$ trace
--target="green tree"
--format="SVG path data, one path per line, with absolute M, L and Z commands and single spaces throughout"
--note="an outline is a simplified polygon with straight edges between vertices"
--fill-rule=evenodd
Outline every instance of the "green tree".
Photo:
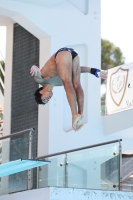
M 103 70 L 107 70 L 114 67 L 124 64 L 125 58 L 119 47 L 116 47 L 114 44 L 107 40 L 101 39 L 101 69 Z M 103 103 L 103 104 L 101 103 L 101 109 L 102 113 L 105 114 L 105 108 L 104 101 L 105 103 L 106 94 L 103 94 L 101 98 L 101 102 L 104 102 Z M 101 84 L 106 83 L 106 80 L 101 79 Z
M 5 62 L 2 60 L 0 60 L 0 63 L 3 69 L 5 70 Z
M 106 70 L 120 65 L 124 64 L 125 58 L 124 56 L 123 58 L 123 54 L 120 49 L 120 48 L 115 46 L 114 44 L 107 40 L 101 39 L 101 69 Z

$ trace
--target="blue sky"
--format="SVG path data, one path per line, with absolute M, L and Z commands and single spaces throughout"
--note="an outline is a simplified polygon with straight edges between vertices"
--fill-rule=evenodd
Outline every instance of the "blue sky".
M 110 41 L 120 48 L 125 58 L 125 62 L 128 63 L 133 62 L 133 28 L 132 24 L 133 14 L 133 0 L 101 0 L 101 38 L 106 39 Z M 2 53 L 5 58 L 5 48 L 6 32 L 6 28 L 4 27 L 0 27 L 0 50 Z M 1 56 L 0 54 L 0 58 L 1 60 Z

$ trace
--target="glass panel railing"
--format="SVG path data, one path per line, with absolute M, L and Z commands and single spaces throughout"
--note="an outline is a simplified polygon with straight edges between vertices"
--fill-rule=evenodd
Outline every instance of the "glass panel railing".
M 69 187 L 74 188 L 91 189 L 114 190 L 119 190 L 120 184 L 120 151 L 118 142 L 117 144 L 115 143 L 116 144 L 112 144 L 78 151 L 71 153 L 69 153 L 55 157 L 50 157 L 51 164 L 46 166 L 40 167 L 38 170 L 38 188 L 51 186 L 56 187 L 62 187 L 67 188 Z
M 88 189 L 116 190 L 120 190 L 120 173 L 121 149 L 120 142 L 103 145 L 101 144 L 96 146 L 94 145 L 90 147 L 81 148 L 74 150 L 70 150 L 66 152 L 62 152 L 55 154 L 45 156 L 45 160 L 51 161 L 51 164 L 28 170 L 23 171 L 18 173 L 3 177 L 0 180 L 0 195 L 31 189 L 49 187 L 75 188 Z M 14 160 L 21 159 L 35 159 L 37 151 L 37 141 L 36 132 L 31 132 L 27 134 L 22 134 L 11 138 L 0 140 L 0 164 L 7 163 Z
M 123 191 L 132 192 L 133 190 L 133 154 L 123 154 L 122 157 L 122 189 Z
M 50 159 L 51 163 L 49 166 L 43 166 L 39 167 L 38 174 L 38 186 L 39 188 L 51 186 L 64 187 L 65 187 L 66 182 L 65 179 L 65 167 L 66 169 L 65 162 L 65 155 L 63 155 L 53 158 Z
M 8 163 L 8 162 L 20 159 L 32 159 L 36 157 L 37 142 L 36 137 L 36 132 L 30 132 L 28 131 L 27 133 L 17 136 L 10 138 L 2 140 L 0 140 L 0 164 Z M 0 181 L 0 195 L 16 192 L 25 190 L 29 189 L 34 188 L 34 184 L 36 183 L 37 174 L 37 170 L 35 169 L 30 169 L 32 170 L 28 170 L 20 172 L 7 176 L 1 178 Z

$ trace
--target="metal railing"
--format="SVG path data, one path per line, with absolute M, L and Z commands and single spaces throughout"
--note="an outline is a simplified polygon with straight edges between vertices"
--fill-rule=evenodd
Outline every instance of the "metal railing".
M 65 154 L 74 152 L 83 150 L 96 147 L 103 146 L 105 145 L 114 143 L 119 142 L 119 143 L 121 147 L 121 143 L 122 139 L 117 139 L 119 140 L 115 140 L 101 143 L 87 146 L 79 148 L 69 150 L 55 153 L 42 156 L 34 158 L 37 160 L 43 159 L 46 158 L 55 156 Z
M 0 140 L 3 140 L 8 138 L 12 138 L 18 136 L 20 136 L 22 134 L 27 134 L 28 130 L 29 132 L 30 130 L 29 135 L 30 133 L 35 131 L 35 128 L 31 128 L 29 129 L 28 129 L 14 133 L 12 133 L 12 134 L 0 137 Z
M 122 160 L 121 143 L 121 139 L 117 140 L 106 142 L 92 145 L 74 149 L 69 150 L 55 153 L 38 157 L 34 158 L 38 160 L 45 159 L 49 159 L 52 163 L 48 166 L 40 167 L 39 170 L 38 180 L 39 182 L 39 188 L 42 187 L 52 186 L 55 187 L 67 187 L 80 188 L 97 189 L 120 190 L 122 190 L 122 170 L 121 166 Z M 93 169 L 89 170 L 87 166 L 92 164 L 90 163 L 96 163 L 99 158 L 99 162 L 96 167 L 100 169 L 97 170 L 104 169 L 100 171 L 102 179 L 100 181 L 99 177 L 99 173 L 95 178 L 94 177 L 90 183 L 86 184 L 82 184 L 79 182 L 87 182 L 86 177 L 94 176 L 96 176 L 92 173 L 97 173 Z M 102 181 L 101 185 L 97 186 L 92 184 L 93 180 L 94 179 L 96 183 Z M 43 175 L 47 173 L 46 172 L 49 172 L 47 177 Z M 118 146 L 116 146 L 112 143 L 118 143 Z M 114 147 L 108 147 L 108 145 L 114 145 Z M 110 166 L 112 166 L 112 168 L 110 172 Z M 103 150 L 104 145 L 106 150 Z M 100 147 L 101 149 L 95 149 Z M 101 153 L 103 155 L 100 155 L 100 151 Z M 84 177 L 84 172 L 86 174 Z M 75 182 L 73 181 L 75 178 Z M 77 183 L 76 181 L 77 178 Z
M 6 182 L 2 179 L 1 181 L 0 194 L 4 194 L 26 190 L 44 187 L 62 187 L 66 188 L 70 187 L 75 188 L 100 189 L 111 190 L 122 190 L 122 172 L 121 165 L 122 161 L 121 148 L 121 139 L 87 146 L 60 152 L 50 154 L 42 156 L 37 156 L 37 140 L 32 136 L 36 129 L 33 128 L 22 131 L 1 137 L 0 136 L 1 149 L 2 154 L 0 155 L 2 162 L 0 163 L 9 162 L 16 159 L 25 158 L 31 159 L 40 160 L 47 158 L 51 161 L 51 165 L 46 165 L 41 167 L 17 173 L 9 176 Z M 1 186 L 6 183 L 3 187 L 7 189 L 5 192 Z
M 0 137 L 0 164 L 6 163 L 14 160 L 23 159 L 32 159 L 36 157 L 37 151 L 37 134 L 36 136 L 35 128 L 32 128 L 14 133 L 4 136 Z M 9 193 L 16 192 L 24 190 L 35 189 L 37 186 L 33 184 L 38 181 L 37 180 L 37 171 L 33 169 L 29 169 L 31 170 L 24 171 L 4 177 L 1 179 L 0 190 L 0 195 L 6 194 Z M 4 180 L 6 179 L 7 181 Z

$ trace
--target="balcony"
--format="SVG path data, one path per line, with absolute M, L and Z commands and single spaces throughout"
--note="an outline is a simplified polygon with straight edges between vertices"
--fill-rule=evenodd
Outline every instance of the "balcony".
M 33 129 L 29 129 L 16 133 L 6 136 L 0 138 L 0 160 L 1 166 L 5 163 L 9 163 L 16 160 L 21 159 L 28 159 L 44 161 L 45 160 L 46 162 L 50 161 L 50 165 L 44 165 L 33 169 L 25 170 L 22 169 L 21 172 L 16 173 L 14 172 L 7 176 L 1 176 L 0 183 L 0 196 L 4 195 L 18 192 L 36 189 L 44 189 L 51 188 L 50 190 L 54 192 L 64 191 L 67 192 L 71 190 L 84 191 L 88 195 L 87 191 L 97 190 L 117 192 L 122 191 L 132 191 L 133 185 L 133 155 L 121 155 L 121 140 L 117 140 L 93 145 L 70 150 L 47 155 L 39 157 L 37 157 L 37 136 Z
M 121 150 L 121 142 L 120 140 L 103 143 L 71 150 L 48 155 L 41 157 L 36 157 L 37 153 L 37 137 L 34 131 L 28 131 L 30 130 L 5 136 L 0 138 L 0 160 L 1 164 L 6 163 L 20 159 L 26 159 L 43 160 L 50 161 L 52 164 L 41 166 L 36 168 L 21 172 L 12 174 L 1 178 L 0 195 L 32 189 L 51 187 L 66 188 L 86 189 L 109 190 L 122 190 L 122 185 L 121 181 L 122 177 L 121 170 L 121 157 L 122 159 Z M 127 171 L 124 171 L 124 178 L 128 177 L 127 174 L 131 175 L 131 168 L 129 167 Z M 128 165 L 124 162 L 124 166 Z

